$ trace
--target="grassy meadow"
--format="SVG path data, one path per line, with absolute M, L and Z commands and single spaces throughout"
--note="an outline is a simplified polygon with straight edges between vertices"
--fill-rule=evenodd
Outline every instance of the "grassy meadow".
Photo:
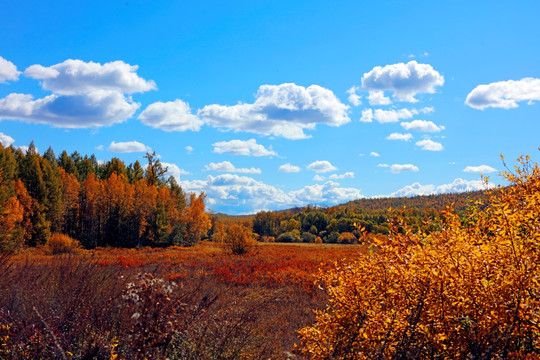
M 297 330 L 314 322 L 314 310 L 326 307 L 326 294 L 313 282 L 320 269 L 330 268 L 335 261 L 353 259 L 366 249 L 361 245 L 280 244 L 260 243 L 245 256 L 233 256 L 220 245 L 210 242 L 203 242 L 193 247 L 181 247 L 133 249 L 103 248 L 92 250 L 77 250 L 72 254 L 52 255 L 46 247 L 31 249 L 2 259 L 0 285 L 3 295 L 0 299 L 0 358 L 135 359 L 142 358 L 214 359 L 249 358 L 297 358 L 294 345 L 298 342 Z

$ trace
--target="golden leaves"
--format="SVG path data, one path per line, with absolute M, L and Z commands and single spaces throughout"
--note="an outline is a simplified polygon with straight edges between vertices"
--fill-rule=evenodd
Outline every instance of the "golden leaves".
M 505 172 L 504 177 L 513 184 L 509 187 L 494 190 L 488 202 L 475 204 L 463 223 L 450 209 L 443 213 L 440 230 L 426 234 L 415 234 L 398 220 L 394 222 L 390 236 L 386 240 L 377 242 L 374 251 L 363 255 L 351 264 L 337 264 L 334 271 L 321 274 L 321 283 L 328 293 L 330 304 L 326 311 L 317 313 L 316 325 L 300 330 L 302 352 L 313 359 L 409 358 L 434 358 L 500 357 L 509 352 L 516 354 L 539 351 L 540 333 L 540 276 L 540 172 L 537 164 L 531 165 L 528 157 L 521 157 L 515 173 Z

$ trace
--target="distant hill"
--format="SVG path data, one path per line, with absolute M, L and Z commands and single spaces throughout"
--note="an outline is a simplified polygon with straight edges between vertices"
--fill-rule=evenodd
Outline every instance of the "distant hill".
M 465 210 L 469 201 L 488 198 L 486 191 L 470 191 L 472 192 L 452 193 L 446 194 L 426 195 L 410 197 L 367 198 L 352 201 L 336 206 L 338 208 L 345 207 L 354 210 L 358 209 L 373 210 L 386 210 L 390 208 L 396 209 L 405 207 L 410 208 L 414 208 L 422 210 L 428 209 L 443 210 L 449 205 L 453 204 L 455 210 L 460 211 Z

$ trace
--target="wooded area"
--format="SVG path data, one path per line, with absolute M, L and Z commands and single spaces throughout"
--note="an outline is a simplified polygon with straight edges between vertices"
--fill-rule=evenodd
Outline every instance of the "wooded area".
M 145 169 L 138 161 L 127 166 L 118 157 L 100 165 L 94 155 L 82 157 L 77 151 L 70 155 L 63 151 L 57 159 L 51 147 L 41 156 L 31 143 L 25 154 L 19 149 L 0 147 L 0 248 L 9 249 L 46 244 L 53 233 L 62 233 L 80 241 L 86 249 L 101 246 L 132 247 L 150 246 L 193 245 L 206 235 L 210 227 L 210 219 L 205 210 L 204 194 L 186 194 L 172 177 L 164 178 L 166 170 L 154 154 L 147 154 L 148 163 Z

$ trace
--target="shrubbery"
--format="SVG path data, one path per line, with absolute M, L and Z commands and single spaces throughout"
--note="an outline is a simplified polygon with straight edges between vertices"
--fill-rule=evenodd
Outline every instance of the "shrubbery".
M 255 244 L 254 236 L 251 229 L 245 227 L 237 224 L 233 224 L 228 227 L 225 234 L 224 239 L 225 246 L 235 255 L 240 255 L 248 253 Z
M 48 250 L 53 254 L 72 253 L 81 248 L 80 242 L 72 238 L 67 235 L 58 233 L 54 233 L 50 238 L 47 245 Z
M 494 191 L 487 202 L 474 204 L 464 221 L 450 209 L 444 215 L 438 226 L 441 230 L 428 233 L 413 233 L 400 221 L 394 222 L 390 236 L 373 243 L 370 253 L 361 255 L 356 262 L 336 265 L 334 271 L 321 271 L 320 280 L 330 299 L 330 306 L 318 312 L 315 325 L 300 330 L 302 339 L 301 352 L 313 359 L 494 359 L 518 358 L 538 359 L 540 352 L 540 210 L 540 170 L 537 164 L 531 165 L 527 157 L 519 159 L 521 167 L 516 167 L 515 173 L 505 173 L 505 178 L 511 182 L 511 186 Z

